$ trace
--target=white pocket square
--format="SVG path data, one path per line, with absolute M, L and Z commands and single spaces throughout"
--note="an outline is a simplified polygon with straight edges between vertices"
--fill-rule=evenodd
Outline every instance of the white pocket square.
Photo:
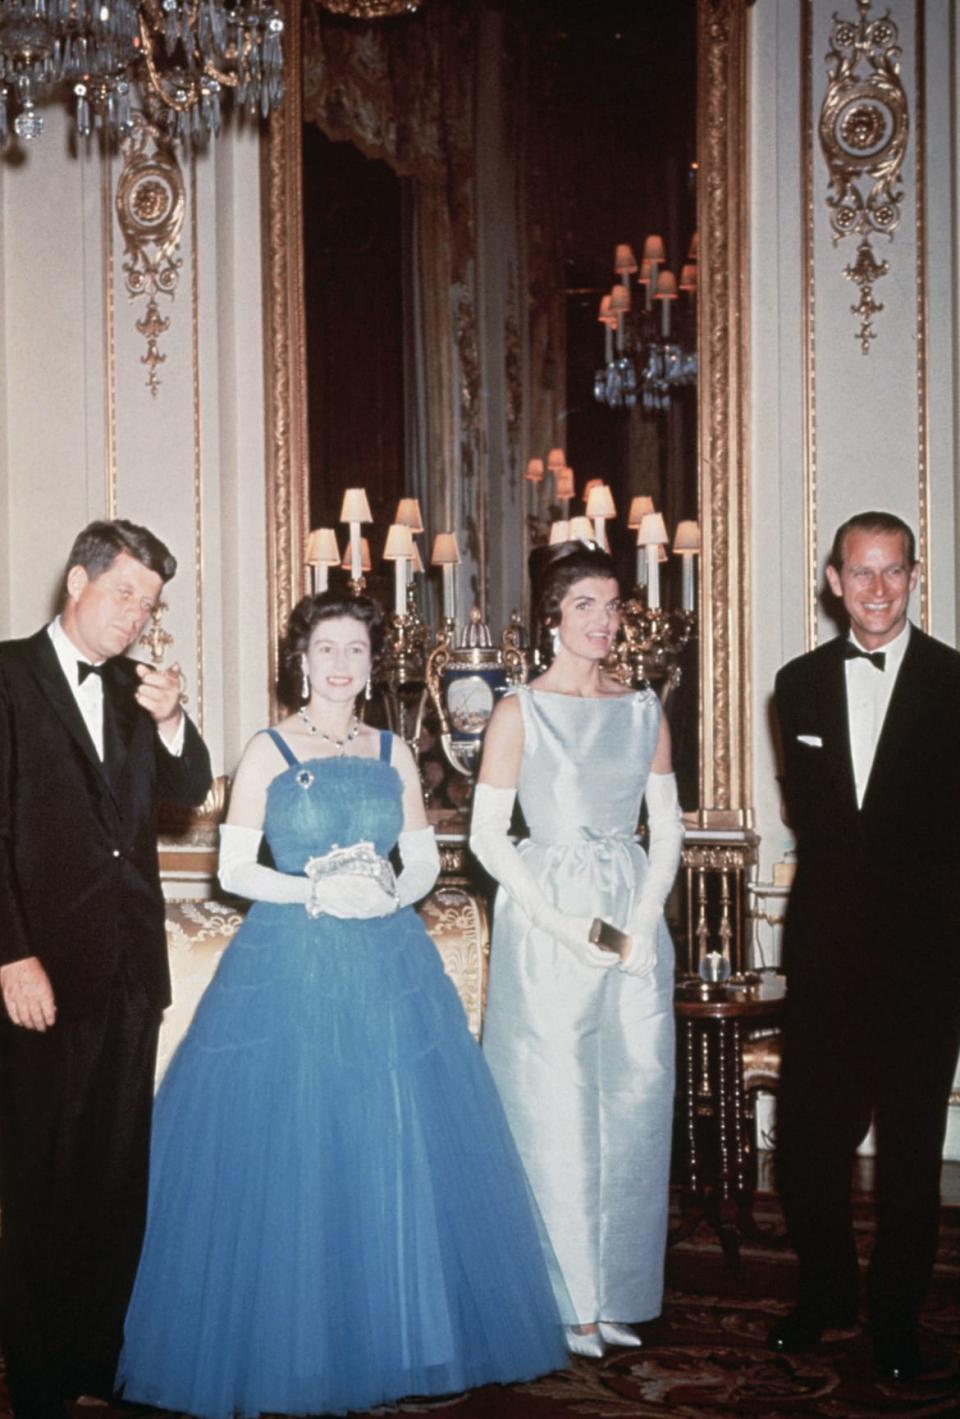
M 796 737 L 799 742 L 812 747 L 823 747 L 822 737 L 816 735 L 798 734 Z

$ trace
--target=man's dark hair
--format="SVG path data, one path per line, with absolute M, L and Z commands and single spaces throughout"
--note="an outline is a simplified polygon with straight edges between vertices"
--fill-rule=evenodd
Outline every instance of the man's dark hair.
M 843 544 L 848 533 L 859 531 L 874 533 L 894 534 L 899 533 L 903 536 L 906 552 L 906 559 L 910 568 L 916 564 L 915 545 L 915 537 L 910 525 L 894 514 L 881 511 L 865 511 L 852 516 L 837 529 L 828 562 L 839 574 L 842 569 L 843 559 Z
M 344 617 L 352 619 L 367 627 L 371 648 L 371 675 L 376 671 L 383 644 L 383 618 L 379 605 L 369 597 L 348 595 L 332 590 L 305 597 L 292 609 L 281 648 L 278 681 L 278 695 L 283 705 L 298 708 L 305 702 L 302 692 L 302 656 L 307 652 L 314 629 L 323 621 Z
M 112 566 L 118 555 L 125 553 L 159 576 L 164 584 L 172 579 L 177 569 L 176 559 L 162 541 L 147 529 L 123 519 L 108 521 L 100 520 L 92 522 L 78 534 L 69 555 L 66 570 L 79 565 L 86 571 L 90 580 L 94 580 Z

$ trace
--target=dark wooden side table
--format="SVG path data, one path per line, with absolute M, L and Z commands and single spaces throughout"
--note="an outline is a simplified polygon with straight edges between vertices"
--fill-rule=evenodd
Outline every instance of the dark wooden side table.
M 704 1219 L 716 1227 L 728 1266 L 738 1268 L 741 1236 L 753 1229 L 752 1206 L 756 1183 L 756 1165 L 743 1084 L 742 1044 L 745 1032 L 778 1023 L 783 1007 L 785 980 L 781 975 L 767 974 L 710 986 L 693 977 L 677 981 L 675 1005 L 679 1029 L 679 1108 L 681 1127 L 681 1222 L 670 1241 L 689 1236 Z

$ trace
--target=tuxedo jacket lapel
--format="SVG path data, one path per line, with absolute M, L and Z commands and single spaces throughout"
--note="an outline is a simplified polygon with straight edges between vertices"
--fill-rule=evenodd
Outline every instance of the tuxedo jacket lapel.
M 45 698 L 52 712 L 60 719 L 79 750 L 101 777 L 107 781 L 105 767 L 99 756 L 65 676 L 47 631 L 43 629 L 33 638 L 31 668 L 43 690 Z
M 109 662 L 104 679 L 104 737 L 105 763 L 108 777 L 115 785 L 128 753 L 136 722 L 137 706 L 134 697 L 136 687 L 131 676 L 132 663 L 118 656 Z
M 854 814 L 858 812 L 850 745 L 849 723 L 842 640 L 838 638 L 829 644 L 828 651 L 820 663 L 817 691 L 823 735 L 824 752 L 830 756 L 833 775 L 838 788 L 839 807 Z
M 875 805 L 876 800 L 882 797 L 892 769 L 913 733 L 916 719 L 922 711 L 926 689 L 925 650 L 922 633 L 912 626 L 909 639 L 888 706 L 877 744 L 863 803 L 864 810 Z

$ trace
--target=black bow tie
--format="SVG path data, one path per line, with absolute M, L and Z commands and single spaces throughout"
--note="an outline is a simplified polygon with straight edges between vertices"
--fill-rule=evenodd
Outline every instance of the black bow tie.
M 89 675 L 97 675 L 102 681 L 105 672 L 107 661 L 96 665 L 83 661 L 77 661 L 77 667 L 79 683 L 82 686 Z
M 878 670 L 885 671 L 886 653 L 880 650 L 869 652 L 861 649 L 849 640 L 845 640 L 843 647 L 843 655 L 846 660 L 861 658 L 865 659 Z

